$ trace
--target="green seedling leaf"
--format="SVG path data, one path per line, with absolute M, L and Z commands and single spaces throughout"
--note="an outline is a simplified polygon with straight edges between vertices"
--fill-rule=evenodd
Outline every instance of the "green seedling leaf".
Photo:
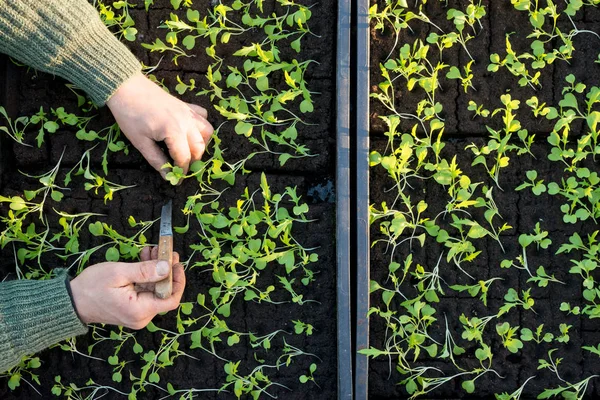
M 158 373 L 154 372 L 150 374 L 148 378 L 149 382 L 153 383 L 157 383 L 156 384 L 160 382 L 160 377 Z
M 117 371 L 113 373 L 112 378 L 113 381 L 119 383 L 122 381 L 122 373 Z
M 143 352 L 143 348 L 139 343 L 135 343 L 135 345 L 133 347 L 133 351 L 135 354 L 139 354 Z
M 310 113 L 314 111 L 314 108 L 312 102 L 308 100 L 303 100 L 300 105 L 300 111 L 303 113 Z
M 119 250 L 115 247 L 112 247 L 108 248 L 105 254 L 105 257 L 106 261 L 115 262 L 119 261 L 120 255 Z
M 89 225 L 89 228 L 88 228 L 91 234 L 95 236 L 101 236 L 104 232 L 104 231 L 102 223 L 97 221 Z
M 239 135 L 243 135 L 247 137 L 249 137 L 252 135 L 253 127 L 255 127 L 251 124 L 243 121 L 239 121 L 236 125 L 235 128 L 235 132 Z
M 358 351 L 359 354 L 361 354 L 365 355 L 369 357 L 375 358 L 379 356 L 387 354 L 386 353 L 386 352 L 379 350 L 375 348 L 372 347 L 368 349 L 363 349 Z
M 240 342 L 240 336 L 236 334 L 229 336 L 227 342 L 228 346 L 230 346 L 230 347 Z
M 182 303 L 180 304 L 181 310 L 182 313 L 186 315 L 191 315 L 193 310 L 193 306 L 194 304 L 190 302 L 185 302 L 187 303 Z
M 467 381 L 463 381 L 461 385 L 464 390 L 468 393 L 473 393 L 475 389 L 475 384 L 473 380 L 469 380 Z

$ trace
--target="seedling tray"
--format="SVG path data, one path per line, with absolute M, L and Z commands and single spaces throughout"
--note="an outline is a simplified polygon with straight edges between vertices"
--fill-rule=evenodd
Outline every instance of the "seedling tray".
M 89 334 L 39 354 L 40 366 L 34 360 L 28 369 L 40 380 L 39 384 L 24 370 L 18 385 L 7 384 L 11 375 L 0 379 L 0 398 L 14 399 L 42 397 L 65 396 L 70 388 L 82 396 L 124 398 L 135 389 L 139 400 L 184 395 L 218 399 L 251 398 L 259 393 L 241 390 L 227 376 L 247 374 L 264 365 L 282 364 L 264 369 L 273 385 L 263 381 L 260 385 L 271 394 L 285 399 L 324 398 L 352 399 L 352 367 L 350 293 L 350 210 L 349 181 L 350 1 L 310 3 L 312 15 L 307 24 L 314 32 L 303 37 L 299 54 L 287 42 L 279 48 L 281 60 L 318 60 L 306 68 L 305 78 L 314 103 L 312 113 L 300 105 L 302 96 L 287 103 L 299 115 L 305 115 L 307 124 L 297 124 L 297 141 L 315 153 L 305 159 L 290 157 L 282 166 L 280 154 L 258 154 L 243 165 L 249 173 L 236 175 L 234 183 L 211 178 L 218 192 L 227 189 L 204 212 L 235 218 L 228 212 L 241 200 L 252 209 L 263 209 L 265 193 L 294 193 L 303 199 L 289 208 L 288 214 L 311 222 L 293 222 L 293 239 L 319 257 L 304 266 L 314 271 L 314 282 L 305 285 L 300 281 L 307 276 L 288 276 L 285 266 L 276 260 L 258 274 L 256 287 L 264 291 L 273 285 L 272 302 L 240 298 L 213 314 L 228 325 L 215 344 L 219 358 L 214 356 L 203 332 L 180 336 L 181 321 L 198 329 L 189 319 L 199 317 L 204 306 L 212 307 L 210 291 L 214 286 L 212 266 L 193 265 L 208 258 L 213 244 L 206 247 L 198 221 L 181 212 L 200 189 L 194 177 L 175 187 L 162 181 L 135 150 L 108 152 L 109 180 L 136 187 L 114 193 L 111 201 L 100 187 L 97 193 L 83 189 L 83 176 L 73 173 L 72 179 L 79 182 L 58 201 L 48 198 L 48 227 L 60 230 L 59 217 L 51 213 L 53 208 L 73 214 L 92 211 L 104 215 L 92 217 L 80 232 L 79 243 L 81 250 L 103 245 L 109 227 L 130 238 L 141 230 L 140 222 L 158 218 L 162 204 L 170 198 L 174 203 L 175 249 L 189 263 L 183 309 L 156 318 L 148 329 L 135 332 L 108 327 L 96 327 Z M 210 38 L 196 38 L 197 46 L 189 51 L 193 57 L 180 57 L 176 66 L 170 59 L 173 54 L 162 55 L 140 46 L 142 42 L 155 46 L 158 38 L 165 42 L 167 29 L 157 28 L 176 14 L 181 21 L 192 22 L 183 3 L 176 11 L 171 1 L 155 1 L 147 14 L 142 3 L 127 9 L 138 31 L 136 40 L 128 45 L 145 65 L 160 65 L 152 74 L 185 101 L 207 107 L 228 161 L 233 164 L 261 146 L 248 142 L 237 126 L 215 110 L 209 94 L 196 96 L 197 91 L 210 86 L 206 80 L 213 61 L 199 42 Z M 39 179 L 21 176 L 20 170 L 32 176 L 47 172 L 61 160 L 57 179 L 61 181 L 94 143 L 76 139 L 78 127 L 60 123 L 60 129 L 45 136 L 40 148 L 35 141 L 35 129 L 26 132 L 27 148 L 3 137 L 0 149 L 0 194 L 8 196 L 22 196 L 24 191 L 39 187 Z M 32 116 L 42 108 L 49 115 L 59 106 L 72 113 L 80 113 L 79 98 L 60 79 L 12 65 L 5 57 L 9 76 L 2 84 L 0 98 L 10 117 Z M 260 29 L 252 28 L 245 37 L 232 35 L 226 43 L 218 41 L 216 49 L 226 64 L 243 71 L 243 56 L 232 54 L 244 46 L 262 42 Z M 0 252 L 0 276 L 16 277 L 15 257 L 11 243 Z M 120 260 L 128 261 L 118 245 L 107 245 L 90 257 L 90 265 L 119 253 Z M 112 122 L 106 109 L 88 112 L 96 116 L 87 128 L 98 131 Z M 35 279 L 41 278 L 34 259 L 16 260 L 22 274 Z M 98 147 L 89 157 L 92 172 L 102 172 L 104 142 Z M 281 290 L 280 276 L 295 280 L 291 287 L 304 297 L 293 300 Z M 264 2 L 264 16 L 287 13 L 284 4 Z M 42 259 L 53 266 L 68 268 L 70 264 L 49 253 Z M 244 24 L 236 10 L 213 10 L 216 16 L 220 11 L 240 25 Z M 145 241 L 152 243 L 158 236 L 158 226 L 153 226 L 144 232 Z M 287 85 L 282 70 L 281 75 L 268 81 L 271 88 Z M 231 70 L 223 66 L 221 84 L 226 93 L 234 90 L 224 83 Z M 212 2 L 193 2 L 196 9 L 213 7 Z M 7 216 L 9 204 L 1 203 L 0 215 Z M 296 262 L 300 259 L 302 250 L 296 248 Z M 246 187 L 255 205 L 245 197 Z M 216 154 L 210 146 L 206 158 Z M 178 348 L 164 346 L 178 341 Z M 251 15 L 263 15 L 253 7 Z M 221 244 L 224 253 L 232 250 Z M 23 245 L 15 242 L 15 252 Z M 284 194 L 282 204 L 291 198 Z M 267 227 L 257 228 L 264 235 Z M 180 46 L 186 34 L 180 34 Z
M 401 398 L 453 399 L 458 398 L 556 398 L 571 393 L 577 398 L 599 397 L 597 350 L 599 325 L 590 313 L 593 308 L 591 282 L 584 283 L 577 271 L 580 260 L 595 258 L 587 250 L 577 251 L 573 246 L 589 247 L 588 236 L 595 237 L 597 224 L 581 210 L 583 220 L 573 214 L 584 203 L 573 204 L 561 194 L 562 182 L 570 178 L 572 186 L 585 186 L 580 177 L 597 174 L 600 167 L 590 151 L 568 171 L 572 159 L 562 163 L 555 147 L 565 125 L 557 124 L 567 110 L 582 106 L 599 87 L 596 34 L 573 36 L 575 51 L 569 63 L 559 60 L 534 69 L 529 58 L 521 59 L 531 75 L 514 76 L 502 61 L 512 51 L 517 55 L 532 52 L 531 24 L 539 23 L 530 18 L 525 2 L 396 2 L 359 1 L 357 31 L 357 206 L 357 325 L 355 387 L 356 398 L 396 399 Z M 558 6 L 560 31 L 567 32 L 575 28 L 598 32 L 598 9 L 592 6 L 576 9 Z M 457 31 L 456 18 L 461 19 L 468 7 L 483 6 L 484 14 L 474 7 L 468 10 L 478 17 L 463 27 L 472 36 L 464 47 L 458 43 L 439 51 L 434 38 Z M 566 149 L 577 148 L 577 142 L 597 129 L 583 121 L 570 124 Z M 433 118 L 425 118 L 426 103 L 417 119 L 419 101 L 428 101 L 427 88 L 435 88 Z M 512 149 L 500 155 L 494 150 L 493 131 L 498 143 L 510 133 Z M 394 15 L 405 19 L 407 10 L 414 13 L 401 28 L 395 50 Z M 379 25 L 376 16 L 388 6 L 397 11 Z M 413 76 L 401 67 L 403 61 L 415 68 L 425 67 Z M 437 82 L 431 83 L 418 80 L 436 70 Z M 560 47 L 554 40 L 545 44 L 546 53 Z M 383 105 L 385 98 L 393 99 L 395 112 Z M 421 165 L 416 160 L 423 147 L 428 150 Z M 451 244 L 468 243 L 474 247 L 461 250 Z M 435 157 L 438 138 L 444 146 Z M 393 169 L 407 158 L 402 171 Z M 598 110 L 597 102 L 583 114 Z M 384 117 L 400 118 L 387 124 Z M 390 76 L 388 87 L 382 69 Z M 396 172 L 400 183 L 389 177 Z

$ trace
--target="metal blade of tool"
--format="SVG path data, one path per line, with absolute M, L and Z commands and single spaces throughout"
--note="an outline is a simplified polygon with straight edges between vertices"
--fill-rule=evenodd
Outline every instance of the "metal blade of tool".
M 162 207 L 160 223 L 160 234 L 158 246 L 158 260 L 168 262 L 170 270 L 168 276 L 164 279 L 156 283 L 154 293 L 156 297 L 164 299 L 170 297 L 172 293 L 172 265 L 173 245 L 172 222 L 172 201 L 170 201 Z
M 172 225 L 171 221 L 172 217 L 172 201 L 170 201 L 162 207 L 160 225 L 160 236 L 172 236 Z

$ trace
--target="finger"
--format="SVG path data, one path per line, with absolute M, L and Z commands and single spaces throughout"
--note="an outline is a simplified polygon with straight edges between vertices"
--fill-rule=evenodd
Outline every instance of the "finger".
M 151 292 L 153 293 L 155 289 L 155 284 L 153 283 L 137 283 L 134 286 L 134 290 L 135 288 L 136 292 Z
M 183 169 L 183 173 L 186 174 L 188 170 L 191 159 L 191 154 L 189 144 L 188 146 L 187 136 L 177 135 L 179 136 L 169 136 L 164 140 L 169 150 L 169 152 L 175 164 L 176 165 Z
M 182 297 L 186 281 L 185 274 L 182 265 L 178 263 L 173 266 L 173 288 L 172 295 L 165 299 L 156 298 L 153 293 L 145 292 L 138 292 L 138 304 L 142 307 L 155 315 L 156 314 L 173 310 L 178 307 Z
M 186 282 L 185 274 L 183 268 L 181 264 L 178 263 L 173 266 L 173 285 L 172 294 L 169 298 L 162 300 L 158 299 L 156 304 L 157 308 L 156 311 L 157 313 L 169 311 L 176 309 L 180 303 L 184 290 Z
M 179 296 L 178 303 L 182 296 L 186 283 L 186 278 L 183 266 L 179 263 L 174 265 L 173 272 L 173 296 Z
M 151 248 L 148 246 L 147 246 L 143 248 L 140 253 L 140 257 L 141 261 L 147 261 L 151 259 Z
M 200 160 L 205 150 L 205 142 L 202 136 L 199 131 L 194 130 L 188 134 L 188 141 L 190 149 L 191 155 L 191 160 L 194 161 Z
M 154 246 L 152 249 L 151 254 L 151 259 L 155 260 L 158 259 L 158 246 Z M 172 255 L 172 263 L 173 265 L 179 262 L 180 257 L 178 253 L 174 251 Z
M 138 283 L 156 282 L 165 278 L 169 273 L 168 263 L 163 261 L 150 260 L 136 263 L 119 263 L 116 272 L 127 284 Z
M 153 168 L 159 172 L 164 179 L 168 170 L 162 168 L 162 166 L 168 163 L 168 158 L 155 142 L 149 139 L 138 146 L 136 146 L 140 152 L 147 161 Z
M 141 255 L 142 261 L 147 261 L 151 259 L 156 260 L 158 257 L 158 246 L 151 247 L 147 246 L 142 251 Z M 134 288 L 137 292 L 154 292 L 155 287 L 155 283 L 135 283 Z M 180 257 L 177 252 L 173 252 L 172 261 L 173 265 L 179 264 Z
M 208 114 L 207 110 L 204 108 L 198 105 L 190 103 L 186 103 L 192 110 L 193 111 L 198 114 L 204 118 L 207 118 Z
M 214 132 L 214 129 L 212 125 L 204 118 L 200 117 L 196 118 L 198 128 L 202 137 L 206 146 L 208 143 L 210 143 L 211 137 Z

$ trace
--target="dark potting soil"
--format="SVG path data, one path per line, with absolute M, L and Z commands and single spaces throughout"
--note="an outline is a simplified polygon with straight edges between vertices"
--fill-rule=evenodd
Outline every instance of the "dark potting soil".
M 467 46 L 474 60 L 473 69 L 475 90 L 469 89 L 466 94 L 458 81 L 445 79 L 445 71 L 439 75 L 441 84 L 435 98 L 445 106 L 441 114 L 445 124 L 443 157 L 449 162 L 455 156 L 458 167 L 472 179 L 493 188 L 493 195 L 503 221 L 513 227 L 500 236 L 504 249 L 491 237 L 472 241 L 481 254 L 473 261 L 461 266 L 476 279 L 470 279 L 451 262 L 446 261 L 447 249 L 428 236 L 422 248 L 416 239 L 397 248 L 393 260 L 400 263 L 411 253 L 414 265 L 422 264 L 428 272 L 438 265 L 445 292 L 438 303 L 432 303 L 437 321 L 428 330 L 433 339 L 444 345 L 445 316 L 454 340 L 467 351 L 457 359 L 468 371 L 480 365 L 474 354 L 477 345 L 461 338 L 462 327 L 458 320 L 461 315 L 482 317 L 495 314 L 504 303 L 504 297 L 510 287 L 520 292 L 531 288 L 531 297 L 535 299 L 534 310 L 513 309 L 498 319 L 493 319 L 486 328 L 483 341 L 491 346 L 494 357 L 492 366 L 501 377 L 489 372 L 475 381 L 475 393 L 467 394 L 460 384 L 469 377 L 460 377 L 421 397 L 429 399 L 493 399 L 495 394 L 515 392 L 530 376 L 537 376 L 525 385 L 521 399 L 534 399 L 545 389 L 558 387 L 563 383 L 548 369 L 538 370 L 538 359 L 548 359 L 548 350 L 559 348 L 553 356 L 563 358 L 558 368 L 563 380 L 574 383 L 600 372 L 597 356 L 585 350 L 581 346 L 596 346 L 600 341 L 600 325 L 599 320 L 558 311 L 562 302 L 578 305 L 584 304 L 581 277 L 569 272 L 573 259 L 581 259 L 579 254 L 555 254 L 575 231 L 583 238 L 599 228 L 590 220 L 573 224 L 564 223 L 560 207 L 566 200 L 546 193 L 536 196 L 529 189 L 515 191 L 516 187 L 527 180 L 525 171 L 536 170 L 545 183 L 560 182 L 565 173 L 562 166 L 547 159 L 550 148 L 546 140 L 556 122 L 534 117 L 525 101 L 533 95 L 549 106 L 558 106 L 567 74 L 573 74 L 589 88 L 600 85 L 600 67 L 594 63 L 598 52 L 598 39 L 591 34 L 580 34 L 574 37 L 575 53 L 569 63 L 558 61 L 543 68 L 540 88 L 519 87 L 515 78 L 505 69 L 492 73 L 487 71 L 490 53 L 505 54 L 506 33 L 511 33 L 510 40 L 516 52 L 531 51 L 524 30 L 529 24 L 527 14 L 516 11 L 509 1 L 483 1 L 487 11 L 476 36 Z M 510 154 L 510 165 L 501 171 L 498 189 L 481 165 L 471 166 L 474 156 L 467 146 L 474 143 L 480 146 L 489 140 L 485 123 L 498 130 L 501 121 L 477 118 L 467 108 L 470 99 L 492 111 L 501 105 L 499 96 L 508 92 L 522 103 L 516 117 L 523 127 L 536 134 L 532 152 L 534 156 Z M 522 252 L 517 240 L 520 234 L 532 232 L 537 222 L 553 241 L 547 249 L 527 248 L 529 266 L 533 271 L 540 265 L 565 284 L 549 283 L 546 288 L 527 281 L 529 275 L 524 271 L 500 268 L 500 261 L 515 258 Z M 396 358 L 378 357 L 369 361 L 369 399 L 405 399 L 410 396 L 399 382 L 407 377 L 396 370 Z M 515 354 L 510 353 L 503 345 L 495 329 L 496 323 L 507 321 L 510 325 L 533 330 L 544 323 L 544 331 L 558 335 L 560 323 L 571 325 L 568 343 L 547 343 L 523 342 L 524 347 Z M 434 216 L 444 211 L 449 198 L 446 189 L 431 179 L 412 179 L 406 193 L 414 204 L 423 199 L 428 203 L 427 216 Z M 395 40 L 393 31 L 375 32 L 371 25 L 371 92 L 378 93 L 381 79 L 379 65 L 385 62 Z M 382 202 L 392 203 L 396 194 L 393 181 L 380 165 L 370 169 L 370 203 L 381 209 Z M 379 117 L 391 114 L 378 100 L 371 99 L 371 149 L 386 155 L 386 126 Z M 445 18 L 449 8 L 464 9 L 469 1 L 427 2 L 423 9 L 426 15 L 446 32 L 454 31 L 453 23 Z M 380 242 L 371 249 L 371 278 L 389 288 L 388 271 L 391 249 Z M 408 92 L 404 81 L 398 78 L 395 101 L 399 112 L 413 113 L 416 105 L 425 96 L 420 87 Z M 448 289 L 447 285 L 468 285 L 494 277 L 503 278 L 490 286 L 486 308 L 478 297 Z M 423 351 L 416 362 L 412 362 L 412 352 L 407 356 L 412 366 L 435 367 L 440 371 L 426 376 L 448 376 L 460 372 L 448 361 L 430 357 Z M 428 24 L 415 21 L 409 23 L 411 29 L 404 29 L 392 58 L 396 57 L 400 46 L 426 37 L 434 28 Z M 597 8 L 589 7 L 573 18 L 578 28 L 599 32 L 600 13 Z M 370 346 L 384 350 L 387 326 L 382 318 L 370 317 Z M 443 52 L 443 62 L 461 68 L 471 60 L 459 44 Z M 600 397 L 600 380 L 592 379 L 584 397 L 593 399 Z M 413 286 L 417 281 L 409 277 L 402 287 L 409 299 L 417 293 Z M 386 309 L 379 290 L 371 296 L 371 306 Z M 404 314 L 399 295 L 392 300 L 390 308 Z M 384 238 L 377 226 L 371 227 L 371 242 Z M 434 66 L 439 60 L 438 50 L 432 45 L 429 60 Z M 403 120 L 399 132 L 409 132 L 415 121 Z M 585 165 L 592 171 L 600 170 L 598 162 L 590 161 Z M 574 124 L 571 133 L 576 138 L 584 126 Z M 448 215 L 441 223 L 444 228 L 452 222 Z M 470 217 L 481 222 L 481 216 L 475 214 Z M 569 31 L 572 25 L 568 24 L 560 29 Z M 564 6 L 563 2 L 556 2 L 560 11 Z
M 270 350 L 251 349 L 248 340 L 230 348 L 225 342 L 216 344 L 217 353 L 228 360 L 241 361 L 242 374 L 261 364 L 258 358 L 272 364 L 281 353 L 285 342 L 315 356 L 295 357 L 289 366 L 267 370 L 272 381 L 285 386 L 270 386 L 269 392 L 284 399 L 331 399 L 336 397 L 336 359 L 335 194 L 333 190 L 335 170 L 335 87 L 334 70 L 336 1 L 313 4 L 310 25 L 316 36 L 308 35 L 303 40 L 303 52 L 298 55 L 282 48 L 281 59 L 301 58 L 319 61 L 308 68 L 305 78 L 314 94 L 315 111 L 306 118 L 307 125 L 298 127 L 298 142 L 307 146 L 315 156 L 302 159 L 290 159 L 282 168 L 274 155 L 260 155 L 246 162 L 247 175 L 238 174 L 234 185 L 219 198 L 220 207 L 233 207 L 247 186 L 250 192 L 259 189 L 261 172 L 265 172 L 273 193 L 283 193 L 286 187 L 296 187 L 297 193 L 309 206 L 308 218 L 315 222 L 294 225 L 293 237 L 306 248 L 314 248 L 320 259 L 314 265 L 315 281 L 305 288 L 299 289 L 306 299 L 316 300 L 302 306 L 290 302 L 283 292 L 274 295 L 275 301 L 288 300 L 282 304 L 254 303 L 236 299 L 232 306 L 231 317 L 224 318 L 231 329 L 261 335 L 280 330 L 286 331 L 274 339 Z M 160 217 L 161 206 L 171 198 L 174 204 L 173 225 L 182 227 L 187 222 L 181 211 L 188 197 L 196 193 L 198 187 L 193 178 L 176 187 L 163 181 L 134 148 L 130 147 L 130 154 L 114 153 L 109 154 L 109 180 L 136 187 L 115 193 L 112 201 L 104 203 L 103 195 L 84 190 L 81 177 L 60 203 L 48 200 L 47 207 L 71 213 L 92 212 L 104 214 L 98 220 L 106 223 L 125 236 L 137 233 L 126 220 L 132 215 L 137 221 L 149 221 Z M 56 375 L 62 376 L 63 384 L 74 383 L 81 387 L 89 380 L 129 392 L 129 370 L 139 377 L 141 364 L 139 355 L 133 354 L 132 343 L 128 342 L 119 353 L 120 359 L 132 361 L 123 371 L 123 382 L 112 382 L 112 367 L 105 361 L 115 350 L 109 341 L 96 345 L 91 355 L 104 360 L 94 360 L 55 348 L 39 353 L 42 366 L 35 371 L 42 385 L 22 383 L 15 391 L 8 390 L 5 380 L 0 381 L 0 399 L 54 398 L 51 391 Z M 19 171 L 34 175 L 48 171 L 62 158 L 59 179 L 78 162 L 83 152 L 92 146 L 77 139 L 74 130 L 65 129 L 48 136 L 41 148 L 21 146 L 3 138 L 1 145 L 0 192 L 5 196 L 22 194 L 23 190 L 39 187 L 35 179 L 25 177 Z M 62 79 L 16 67 L 3 57 L 0 62 L 12 78 L 5 91 L 6 107 L 10 116 L 32 115 L 42 107 L 47 110 L 61 106 L 67 111 L 77 113 L 77 98 L 65 87 Z M 177 389 L 219 389 L 225 382 L 224 362 L 199 349 L 189 350 L 189 337 L 180 343 L 180 348 L 195 359 L 182 356 L 160 372 L 160 387 L 170 383 Z M 139 32 L 137 41 L 128 45 L 137 57 L 147 65 L 157 63 L 161 57 L 142 48 L 139 43 L 150 43 L 156 38 L 164 39 L 165 30 L 157 27 L 173 11 L 168 1 L 157 1 L 147 14 L 139 5 L 131 13 Z M 186 82 L 191 78 L 196 79 L 199 88 L 207 84 L 204 75 L 209 62 L 203 48 L 194 48 L 194 58 L 181 58 L 177 67 L 165 58 L 153 73 L 174 93 L 177 73 Z M 256 149 L 246 139 L 235 134 L 230 122 L 221 128 L 219 136 L 228 161 L 235 162 Z M 186 271 L 187 285 L 182 301 L 195 303 L 198 292 L 207 294 L 213 283 L 209 272 L 193 268 Z M 197 243 L 202 231 L 193 217 L 187 234 L 174 234 L 174 247 L 184 261 L 191 257 L 191 264 L 200 257 L 189 247 Z M 231 52 L 258 40 L 251 34 L 218 49 L 228 65 L 242 67 Z M 206 97 L 187 92 L 181 98 L 185 101 L 201 105 L 209 110 L 209 121 L 216 127 L 225 122 Z M 9 246 L 0 251 L 0 277 L 15 278 L 13 249 Z M 277 275 L 286 274 L 276 262 L 261 273 L 257 286 L 277 285 Z M 136 333 L 136 339 L 147 351 L 160 345 L 160 334 L 141 330 Z M 113 124 L 107 109 L 100 109 L 88 128 L 97 129 Z M 313 324 L 314 332 L 311 336 L 294 334 L 293 319 Z M 80 244 L 83 249 L 100 243 L 86 228 L 81 233 Z M 174 329 L 174 314 L 170 313 L 154 319 L 157 326 Z M 316 382 L 300 383 L 298 377 L 309 372 L 309 365 L 314 362 L 319 367 L 314 375 Z M 87 355 L 87 347 L 94 342 L 90 334 L 76 339 L 78 350 Z M 214 392 L 198 393 L 199 398 L 236 398 L 231 391 L 218 394 Z M 162 398 L 166 393 L 150 388 L 137 399 Z M 43 263 L 48 268 L 66 266 L 65 261 L 49 256 Z M 92 170 L 101 171 L 101 151 L 92 152 Z M 150 243 L 158 239 L 158 226 L 153 226 L 146 235 Z M 49 212 L 49 224 L 52 230 L 60 229 L 56 216 Z M 93 254 L 89 264 L 105 261 L 103 252 Z M 210 6 L 209 1 L 201 1 L 193 7 L 201 10 Z M 35 133 L 28 131 L 27 141 L 32 144 Z M 0 212 L 6 216 L 7 205 L 2 203 Z M 106 398 L 123 398 L 110 391 Z M 107 326 L 104 335 L 117 328 Z M 270 2 L 265 2 L 265 12 L 269 11 Z M 185 10 L 178 10 L 178 15 L 185 16 Z

